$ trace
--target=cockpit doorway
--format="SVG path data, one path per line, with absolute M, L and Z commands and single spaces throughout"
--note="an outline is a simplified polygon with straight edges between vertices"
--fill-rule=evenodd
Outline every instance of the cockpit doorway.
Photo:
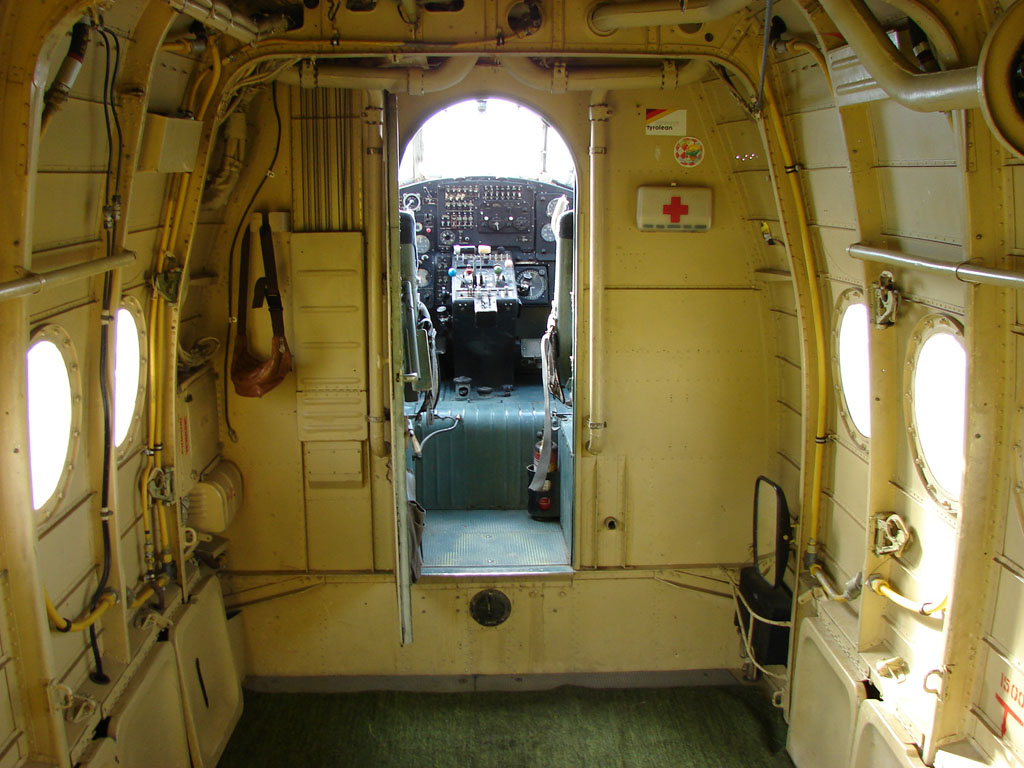
M 574 448 L 575 168 L 567 146 L 550 124 L 530 109 L 505 99 L 481 98 L 452 105 L 429 118 L 407 144 L 399 171 L 401 281 L 391 302 L 401 302 L 401 329 L 392 328 L 392 344 L 402 344 L 404 384 L 401 401 L 393 404 L 404 413 L 406 425 L 406 474 L 411 507 L 425 519 L 419 543 L 410 542 L 413 558 L 422 554 L 422 575 L 518 574 L 571 572 L 574 510 Z

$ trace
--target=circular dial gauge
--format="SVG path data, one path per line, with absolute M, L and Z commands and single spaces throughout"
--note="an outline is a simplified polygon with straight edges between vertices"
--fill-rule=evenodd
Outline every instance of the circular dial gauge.
M 516 277 L 517 291 L 520 298 L 528 300 L 538 300 L 544 297 L 547 285 L 547 280 L 545 270 L 535 267 L 529 267 L 520 270 Z
M 550 224 L 545 224 L 542 228 L 540 233 L 543 240 L 547 242 L 554 242 L 555 238 L 555 234 L 553 229 Z
M 450 230 L 441 230 L 440 235 L 440 243 L 443 245 L 450 245 L 454 244 L 456 237 L 454 231 Z
M 415 211 L 419 210 L 421 202 L 419 194 L 415 193 L 409 193 L 404 195 L 403 194 L 402 204 L 403 208 Z
M 558 202 L 562 197 L 551 199 L 548 203 L 546 211 L 548 217 L 550 218 L 553 214 L 558 203 Z
M 417 282 L 419 287 L 424 287 L 428 285 L 430 280 L 430 273 L 426 268 L 420 267 L 417 271 Z
M 417 253 L 422 254 L 428 252 L 430 248 L 430 241 L 427 236 L 420 234 L 415 237 L 415 244 Z

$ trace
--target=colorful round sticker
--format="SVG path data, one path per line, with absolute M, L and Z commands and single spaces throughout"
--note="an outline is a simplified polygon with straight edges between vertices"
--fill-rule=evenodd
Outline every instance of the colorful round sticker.
M 701 163 L 704 157 L 704 147 L 701 141 L 695 137 L 687 136 L 679 139 L 675 144 L 674 155 L 677 162 L 684 167 L 694 167 Z

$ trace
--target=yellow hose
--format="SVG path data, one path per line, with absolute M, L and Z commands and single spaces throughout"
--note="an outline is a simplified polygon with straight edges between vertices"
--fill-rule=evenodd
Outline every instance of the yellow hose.
M 179 40 L 177 41 L 170 41 L 162 44 L 160 50 L 164 52 L 169 52 L 186 55 L 192 52 L 193 44 L 187 40 Z
M 84 614 L 73 620 L 62 618 L 53 604 L 48 592 L 44 586 L 43 590 L 46 608 L 49 619 L 55 629 L 61 632 L 78 632 L 86 630 L 96 622 L 117 600 L 116 594 L 112 592 L 104 592 L 97 602 L 96 608 L 89 612 Z
M 133 611 L 140 607 L 155 594 L 156 589 L 164 587 L 169 581 L 169 577 L 165 574 L 158 577 L 155 582 L 155 587 L 153 583 L 148 584 L 135 598 L 129 606 L 128 610 Z
M 770 85 L 766 82 L 765 89 L 766 101 L 765 110 L 777 136 L 783 161 L 794 199 L 810 302 L 811 318 L 815 344 L 817 387 L 815 434 L 809 526 L 810 531 L 806 551 L 807 559 L 813 562 L 817 551 L 824 451 L 827 440 L 826 429 L 827 382 L 826 375 L 825 331 L 814 254 L 806 212 L 806 205 L 801 185 L 797 176 L 797 169 L 781 117 L 777 109 Z
M 827 82 L 830 93 L 833 89 L 831 75 L 824 55 L 821 50 L 814 45 L 803 40 L 796 39 L 792 39 L 785 42 L 786 49 L 791 52 L 806 52 L 811 54 L 819 66 Z
M 149 363 L 151 388 L 148 412 L 151 455 L 147 459 L 142 481 L 143 516 L 145 520 L 150 505 L 148 482 L 154 469 L 162 470 L 164 466 L 162 451 L 164 406 L 166 383 L 163 368 L 163 351 L 165 344 L 165 301 L 154 292 L 150 311 L 151 345 Z M 172 190 L 173 203 L 169 204 L 165 214 L 157 257 L 156 274 L 162 274 L 166 266 L 167 255 L 177 242 L 181 227 L 191 174 L 183 172 L 178 179 L 176 193 Z M 202 121 L 218 87 L 222 71 L 222 62 L 217 44 L 210 44 L 211 66 L 193 82 L 187 100 L 186 108 L 191 111 L 201 84 L 211 75 L 196 114 L 196 120 Z M 169 544 L 170 538 L 167 507 L 163 501 L 158 500 L 155 505 L 155 515 L 161 550 L 161 562 L 169 565 L 173 559 Z M 152 526 L 147 529 L 151 542 Z
M 913 601 L 894 589 L 887 580 L 879 576 L 875 576 L 868 579 L 868 585 L 875 593 L 912 612 L 927 616 L 933 616 L 945 610 L 948 600 L 948 594 L 937 603 L 925 602 L 920 603 Z
M 196 120 L 200 122 L 204 119 L 206 111 L 212 99 L 214 93 L 219 83 L 222 70 L 222 63 L 218 47 L 215 43 L 211 43 L 210 47 L 211 55 L 211 71 L 212 75 L 210 84 L 207 89 L 196 115 Z

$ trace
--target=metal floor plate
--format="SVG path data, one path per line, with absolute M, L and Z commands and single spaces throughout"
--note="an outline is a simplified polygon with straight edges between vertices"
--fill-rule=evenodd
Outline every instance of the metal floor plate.
M 571 572 L 568 549 L 558 521 L 544 522 L 531 519 L 525 510 L 429 510 L 426 514 L 426 523 L 423 540 L 424 575 L 435 575 L 495 571 L 524 573 Z

